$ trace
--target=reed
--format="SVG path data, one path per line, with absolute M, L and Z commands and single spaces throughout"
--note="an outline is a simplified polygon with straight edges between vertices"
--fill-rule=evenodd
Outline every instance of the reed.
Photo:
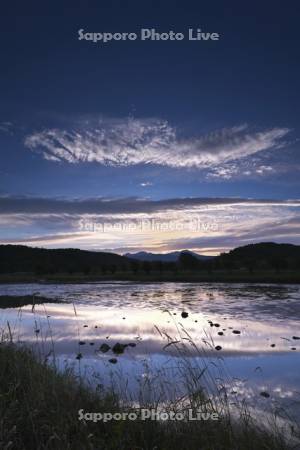
M 167 341 L 166 349 L 178 355 L 176 371 L 179 375 L 175 383 L 171 383 L 169 375 L 162 369 L 157 371 L 151 366 L 145 367 L 146 376 L 140 381 L 138 395 L 133 398 L 122 375 L 115 375 L 109 388 L 89 386 L 83 374 L 79 377 L 73 368 L 67 367 L 62 371 L 58 369 L 55 358 L 50 360 L 41 352 L 37 352 L 13 342 L 12 330 L 9 328 L 3 331 L 0 349 L 0 448 L 23 450 L 61 449 L 154 450 L 172 450 L 176 449 L 197 450 L 281 450 L 296 449 L 299 443 L 299 430 L 295 424 L 290 433 L 284 435 L 275 417 L 272 428 L 268 428 L 257 421 L 244 401 L 231 406 L 227 390 L 230 385 L 230 378 L 222 367 L 222 384 L 211 372 L 206 364 L 202 349 L 198 349 L 186 331 L 182 330 L 181 341 L 176 341 L 158 330 Z M 128 420 L 103 422 L 99 421 L 95 423 L 85 420 L 79 420 L 79 411 L 103 413 L 140 413 L 142 409 L 150 409 L 158 412 L 162 410 L 175 413 L 191 410 L 195 416 L 198 410 L 217 414 L 220 420 L 182 421 L 172 421 Z M 191 350 L 199 352 L 199 364 L 195 364 L 188 356 Z M 213 341 L 207 344 L 213 346 Z

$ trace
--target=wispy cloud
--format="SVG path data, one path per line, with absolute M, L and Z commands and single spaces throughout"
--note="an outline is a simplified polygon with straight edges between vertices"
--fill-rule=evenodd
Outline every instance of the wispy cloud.
M 31 134 L 25 138 L 25 146 L 34 151 L 42 154 L 45 159 L 56 162 L 65 161 L 70 163 L 93 162 L 111 166 L 126 166 L 142 164 L 149 164 L 177 168 L 190 168 L 207 169 L 216 168 L 216 174 L 225 178 L 233 171 L 233 166 L 223 169 L 223 174 L 220 166 L 252 156 L 266 150 L 280 148 L 284 143 L 283 139 L 289 132 L 289 128 L 274 128 L 257 131 L 251 129 L 246 125 L 236 126 L 219 130 L 206 135 L 194 136 L 189 138 L 181 136 L 178 130 L 165 121 L 154 119 L 130 119 L 123 120 L 103 120 L 88 126 L 82 125 L 71 131 L 63 129 L 47 129 Z
M 13 124 L 11 122 L 7 121 L 3 122 L 0 122 L 0 132 L 9 133 L 7 134 L 12 134 L 12 132 Z
M 283 242 L 300 243 L 300 200 L 278 200 L 238 198 L 175 198 L 160 200 L 151 200 L 143 198 L 112 198 L 78 199 L 42 198 L 1 196 L 0 201 L 0 219 L 1 243 L 19 243 L 52 247 L 74 246 L 81 248 L 99 250 L 108 249 L 122 253 L 129 249 L 134 250 L 166 251 L 190 248 L 211 254 L 251 242 L 270 240 Z
M 52 243 L 57 244 L 61 242 L 65 243 L 69 242 L 73 242 L 79 239 L 90 236 L 88 233 L 83 233 L 77 232 L 79 233 L 67 233 L 63 234 L 45 235 L 34 236 L 23 238 L 15 238 L 1 239 L 1 244 L 25 244 L 23 245 L 30 244 L 38 244 L 36 245 L 50 244 Z
M 166 211 L 174 211 L 198 209 L 202 209 L 207 212 L 208 207 L 226 207 L 242 205 L 267 207 L 270 206 L 300 206 L 300 200 L 261 199 L 257 199 L 233 197 L 210 198 L 198 197 L 176 198 L 157 200 L 133 197 L 125 198 L 102 198 L 70 199 L 16 196 L 0 196 L 0 215 L 15 214 L 39 214 L 54 215 L 59 217 L 63 214 L 93 214 L 110 215 L 114 214 L 151 213 Z

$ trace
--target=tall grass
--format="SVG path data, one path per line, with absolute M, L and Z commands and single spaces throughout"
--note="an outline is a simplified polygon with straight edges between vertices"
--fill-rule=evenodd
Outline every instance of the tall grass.
M 34 352 L 27 348 L 13 343 L 12 329 L 7 328 L 3 334 L 0 346 L 0 449 L 24 450 L 68 450 L 102 449 L 113 450 L 257 450 L 283 450 L 299 448 L 297 438 L 298 430 L 296 426 L 289 435 L 283 435 L 276 420 L 272 429 L 257 421 L 245 403 L 236 401 L 234 406 L 230 404 L 228 393 L 230 378 L 222 368 L 222 382 L 220 376 L 217 380 L 202 357 L 201 364 L 195 364 L 188 354 L 191 349 L 203 356 L 203 349 L 198 349 L 186 330 L 181 330 L 181 340 L 177 341 L 157 330 L 167 341 L 166 347 L 178 356 L 176 370 L 178 375 L 172 383 L 163 368 L 157 371 L 150 367 L 145 367 L 145 375 L 140 382 L 138 395 L 132 398 L 125 379 L 120 375 L 120 384 L 115 377 L 110 388 L 99 386 L 95 389 L 89 386 L 83 376 L 79 377 L 69 366 L 63 372 L 58 369 L 54 358 L 50 363 L 42 352 Z M 104 422 L 78 421 L 78 411 L 82 409 L 86 412 L 137 412 L 143 408 L 176 412 L 191 409 L 195 415 L 198 410 L 218 414 L 220 420 L 194 421 L 114 421 Z

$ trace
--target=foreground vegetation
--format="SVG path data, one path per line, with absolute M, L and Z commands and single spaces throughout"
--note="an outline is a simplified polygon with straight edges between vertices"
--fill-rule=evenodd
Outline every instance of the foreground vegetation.
M 115 394 L 99 389 L 95 391 L 86 387 L 69 369 L 60 374 L 54 366 L 37 359 L 30 351 L 11 344 L 1 343 L 0 351 L 0 448 L 6 449 L 29 450 L 36 449 L 65 450 L 69 449 L 148 450 L 152 449 L 163 450 L 175 449 L 190 450 L 280 450 L 296 448 L 295 444 L 286 443 L 278 430 L 268 431 L 258 426 L 244 408 L 240 408 L 237 421 L 233 419 L 224 404 L 218 406 L 203 395 L 195 377 L 190 389 L 185 404 L 196 411 L 199 407 L 208 411 L 217 411 L 222 419 L 218 421 L 184 422 L 180 421 L 135 421 L 87 422 L 78 420 L 78 411 L 105 412 L 133 411 L 133 405 L 121 403 Z M 140 408 L 158 408 L 157 404 L 144 403 L 141 396 L 140 404 L 135 407 L 134 411 Z M 174 404 L 168 407 L 177 408 Z

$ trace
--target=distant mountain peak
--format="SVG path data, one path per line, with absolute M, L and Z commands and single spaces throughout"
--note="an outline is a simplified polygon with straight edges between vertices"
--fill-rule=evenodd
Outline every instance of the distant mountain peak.
M 127 253 L 122 256 L 124 256 L 128 258 L 135 259 L 141 261 L 155 261 L 170 262 L 174 262 L 178 261 L 178 259 L 181 253 L 187 253 L 192 255 L 198 259 L 201 260 L 205 260 L 213 258 L 214 257 L 199 254 L 191 251 L 187 249 L 185 249 L 185 250 L 166 253 L 155 253 L 143 251 L 138 252 L 134 253 Z

